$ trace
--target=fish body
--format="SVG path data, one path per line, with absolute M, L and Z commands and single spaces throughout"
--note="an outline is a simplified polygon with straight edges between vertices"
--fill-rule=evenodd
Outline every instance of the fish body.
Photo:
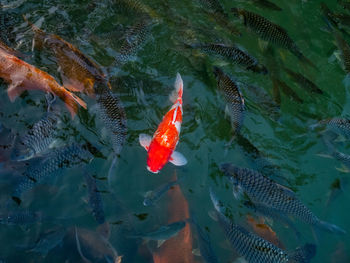
M 61 244 L 66 233 L 65 229 L 63 228 L 59 228 L 61 229 L 51 231 L 40 236 L 35 245 L 30 249 L 27 251 L 39 253 L 40 254 L 44 257 L 53 249 L 57 246 Z
M 105 223 L 105 216 L 103 206 L 102 198 L 96 184 L 96 179 L 87 172 L 84 175 L 87 186 L 88 196 L 88 202 L 92 210 L 92 213 L 94 217 L 98 224 L 102 224 Z
M 272 2 L 271 2 L 267 0 L 251 0 L 251 2 L 252 2 L 256 5 L 262 8 L 263 8 L 275 11 L 282 11 L 282 8 L 281 8 Z
M 337 160 L 341 162 L 350 170 L 350 155 L 343 153 L 335 149 L 334 145 L 328 140 L 329 139 L 324 138 L 324 141 L 332 157 L 333 157 Z
M 234 14 L 236 16 L 243 19 L 245 26 L 249 28 L 258 35 L 261 39 L 269 42 L 277 46 L 287 49 L 293 53 L 297 57 L 302 60 L 307 61 L 307 59 L 300 51 L 296 44 L 292 39 L 284 28 L 255 13 L 247 11 L 243 9 L 237 8 L 232 8 L 231 10 Z
M 130 9 L 134 10 L 139 13 L 141 14 L 145 14 L 151 18 L 156 19 L 160 19 L 160 15 L 153 9 L 147 5 L 138 0 L 119 0 L 115 1 L 121 3 L 125 5 Z
M 210 195 L 216 211 L 218 221 L 225 234 L 226 237 L 230 242 L 233 248 L 249 262 L 269 263 L 274 262 L 299 262 L 305 263 L 310 261 L 315 254 L 316 247 L 312 244 L 307 244 L 300 249 L 289 253 L 283 250 L 264 239 L 250 232 L 241 226 L 233 223 L 223 213 L 222 201 L 218 200 L 215 194 L 211 191 Z
M 217 85 L 219 90 L 223 95 L 224 99 L 227 104 L 228 111 L 231 119 L 231 123 L 234 133 L 239 133 L 243 122 L 245 108 L 244 99 L 236 83 L 227 75 L 223 71 L 217 67 L 214 67 L 214 73 L 216 77 L 217 81 Z
M 118 65 L 122 65 L 129 61 L 132 56 L 136 54 L 139 49 L 143 46 L 149 37 L 151 33 L 151 30 L 152 22 L 147 20 L 142 20 L 131 27 L 125 34 L 123 38 L 124 39 L 120 46 L 120 48 L 118 52 L 119 53 L 117 57 L 116 58 L 116 62 Z
M 185 221 L 178 221 L 165 226 L 162 226 L 158 229 L 152 232 L 147 233 L 143 234 L 128 236 L 131 238 L 140 238 L 152 240 L 159 240 L 159 241 L 163 240 L 167 240 L 171 238 L 176 235 L 181 230 L 185 227 L 186 223 Z
M 27 210 L 15 210 L 13 211 L 9 211 L 2 214 L 0 214 L 0 222 L 1 224 L 10 225 L 29 225 L 37 223 L 42 221 L 43 219 L 43 215 L 39 212 L 35 212 Z
M 305 77 L 301 74 L 293 71 L 289 69 L 285 68 L 285 70 L 290 77 L 295 81 L 302 87 L 306 90 L 307 90 L 314 93 L 323 94 L 323 91 L 317 87 L 314 83 Z
M 303 103 L 303 99 L 301 99 L 297 93 L 284 82 L 277 78 L 273 77 L 271 77 L 273 84 L 274 85 L 275 85 L 280 89 L 288 96 L 293 100 L 296 102 L 301 103 Z
M 41 119 L 37 122 L 24 134 L 16 138 L 12 153 L 12 160 L 22 161 L 30 159 L 41 153 L 45 152 L 54 141 L 55 137 L 55 130 L 59 121 L 59 117 L 58 112 L 52 111 L 50 109 L 52 105 L 49 101 L 48 111 L 46 115 Z
M 179 181 L 178 180 L 174 180 L 162 185 L 158 188 L 148 194 L 147 195 L 144 200 L 143 203 L 144 206 L 151 206 L 155 204 L 161 197 L 175 185 L 179 183 Z
M 318 126 L 324 124 L 326 125 L 328 129 L 340 135 L 342 135 L 348 138 L 350 138 L 350 121 L 349 119 L 339 118 L 334 118 L 330 119 L 327 119 L 323 120 L 316 124 L 316 126 Z
M 185 165 L 187 162 L 186 158 L 181 154 L 175 151 L 175 149 L 178 143 L 181 129 L 183 110 L 182 108 L 183 82 L 179 73 L 178 72 L 175 84 L 174 103 L 170 110 L 166 113 L 153 136 L 153 138 L 144 134 L 140 134 L 139 139 L 141 145 L 145 148 L 148 153 L 147 162 L 147 169 L 153 173 L 158 173 L 163 167 L 169 161 L 176 165 Z
M 265 66 L 258 63 L 256 59 L 244 51 L 234 46 L 228 46 L 221 44 L 212 44 L 202 45 L 194 45 L 191 47 L 201 50 L 206 53 L 213 54 L 231 61 L 253 72 L 267 74 L 268 72 Z
M 207 263 L 217 263 L 219 262 L 217 257 L 212 247 L 210 238 L 208 233 L 200 227 L 200 226 L 194 218 L 190 218 L 190 222 L 195 226 L 197 235 L 198 243 L 199 248 L 201 256 L 204 260 Z
M 27 63 L 6 51 L 2 48 L 0 48 L 0 76 L 9 86 L 7 90 L 8 95 L 11 101 L 14 101 L 24 90 L 40 90 L 53 93 L 63 101 L 73 117 L 74 117 L 78 109 L 78 104 L 85 108 L 87 104 L 75 95 L 68 91 L 62 86 L 58 84 L 56 80 L 49 74 Z
M 337 3 L 345 9 L 350 10 L 350 2 L 341 0 L 338 0 Z
M 47 157 L 41 158 L 37 161 L 32 163 L 27 169 L 21 177 L 15 186 L 13 194 L 12 199 L 20 205 L 21 200 L 20 199 L 22 194 L 26 192 L 42 182 L 44 180 L 53 176 L 60 173 L 63 168 L 70 168 L 78 165 L 85 162 L 86 163 L 90 161 L 93 157 L 89 151 L 83 147 L 74 143 L 70 145 L 62 147 L 52 151 Z
M 44 47 L 52 52 L 56 58 L 62 78 L 64 87 L 74 92 L 84 92 L 90 96 L 93 96 L 94 92 L 94 83 L 97 81 L 101 83 L 108 83 L 105 73 L 102 70 L 99 65 L 98 65 L 84 54 L 77 48 L 57 35 L 47 33 L 27 21 L 31 25 L 32 29 L 35 34 L 35 45 L 38 49 Z
M 318 227 L 324 230 L 331 232 L 345 234 L 344 230 L 335 225 L 322 221 L 307 208 L 296 196 L 294 192 L 287 188 L 278 184 L 256 171 L 246 168 L 241 168 L 228 163 L 220 164 L 220 168 L 233 184 L 234 186 L 238 187 L 244 191 L 254 203 L 259 203 L 283 213 L 293 216 L 304 222 Z

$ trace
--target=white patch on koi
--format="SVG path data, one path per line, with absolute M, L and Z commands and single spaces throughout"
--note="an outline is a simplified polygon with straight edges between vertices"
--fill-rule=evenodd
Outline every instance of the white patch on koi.
M 178 121 L 177 120 L 174 124 L 176 129 L 178 133 L 180 133 L 181 127 L 181 123 Z

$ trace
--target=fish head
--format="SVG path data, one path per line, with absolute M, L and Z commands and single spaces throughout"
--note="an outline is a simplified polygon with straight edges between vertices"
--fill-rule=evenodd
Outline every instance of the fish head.
M 15 142 L 14 147 L 11 154 L 11 159 L 15 161 L 22 161 L 30 159 L 35 156 L 35 151 L 27 145 L 20 139 L 19 140 L 18 136 Z
M 146 206 L 151 206 L 152 204 L 152 202 L 150 198 L 145 198 L 143 202 L 143 205 Z
M 235 171 L 235 166 L 229 163 L 223 163 L 219 165 L 219 167 L 220 171 L 224 173 L 224 174 L 234 185 L 238 185 L 238 182 L 237 177 Z
M 231 12 L 232 12 L 234 16 L 241 19 L 244 18 L 243 10 L 239 8 L 231 8 Z
M 158 173 L 164 166 L 169 160 L 173 150 L 172 150 L 166 146 L 162 145 L 157 141 L 153 140 L 149 148 L 147 160 L 147 170 L 153 173 Z

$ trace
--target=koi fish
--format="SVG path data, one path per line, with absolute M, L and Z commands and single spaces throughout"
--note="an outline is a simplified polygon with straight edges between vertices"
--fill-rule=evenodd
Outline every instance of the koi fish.
M 12 103 L 24 90 L 41 90 L 45 92 L 50 92 L 54 94 L 64 101 L 73 119 L 78 109 L 78 104 L 85 108 L 87 107 L 85 102 L 78 97 L 67 90 L 62 86 L 49 74 L 29 64 L 15 56 L 7 47 L 0 43 L 0 77 L 9 84 L 7 91 L 9 98 Z
M 186 158 L 180 153 L 175 151 L 176 146 L 179 140 L 179 136 L 181 128 L 183 110 L 182 109 L 183 82 L 179 73 L 178 72 L 175 84 L 175 96 L 177 96 L 171 109 L 167 112 L 155 133 L 153 138 L 145 134 L 139 134 L 139 143 L 145 148 L 148 153 L 147 164 L 147 169 L 153 173 L 158 173 L 163 167 L 169 161 L 175 165 L 180 166 L 185 165 L 187 162 Z

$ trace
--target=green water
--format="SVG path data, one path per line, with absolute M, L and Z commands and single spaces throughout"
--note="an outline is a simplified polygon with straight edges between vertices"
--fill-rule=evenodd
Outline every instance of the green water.
M 102 193 L 107 221 L 111 223 L 111 243 L 124 258 L 122 262 L 153 262 L 136 253 L 141 242 L 124 238 L 131 231 L 152 230 L 167 223 L 168 201 L 166 196 L 154 207 L 143 207 L 144 193 L 172 179 L 175 169 L 178 177 L 185 177 L 181 184 L 181 189 L 189 204 L 190 210 L 195 213 L 201 226 L 209 228 L 214 249 L 221 262 L 233 262 L 237 255 L 230 249 L 218 224 L 207 215 L 213 209 L 208 192 L 209 186 L 213 186 L 219 196 L 230 208 L 235 221 L 244 225 L 246 210 L 233 196 L 231 187 L 218 171 L 217 166 L 223 162 L 231 162 L 243 167 L 254 167 L 254 162 L 235 141 L 225 153 L 225 146 L 232 136 L 229 118 L 225 116 L 225 104 L 218 92 L 212 67 L 217 64 L 238 81 L 259 87 L 272 95 L 272 83 L 268 75 L 260 75 L 249 72 L 240 67 L 185 48 L 183 42 L 216 42 L 239 45 L 265 65 L 269 63 L 256 36 L 230 14 L 230 18 L 242 33 L 242 37 L 235 37 L 219 26 L 207 15 L 196 1 L 142 1 L 159 15 L 151 30 L 151 35 L 145 44 L 131 60 L 120 68 L 113 63 L 123 34 L 128 28 L 140 20 L 140 16 L 133 10 L 112 0 L 92 1 L 1 1 L 1 38 L 10 46 L 28 55 L 25 60 L 60 79 L 55 61 L 51 53 L 44 51 L 32 51 L 33 32 L 22 19 L 22 14 L 48 33 L 54 33 L 73 44 L 103 67 L 109 74 L 114 93 L 118 95 L 124 104 L 128 121 L 128 134 L 115 174 L 110 183 L 111 193 Z M 298 104 L 282 93 L 280 114 L 276 117 L 264 109 L 258 97 L 250 96 L 243 85 L 241 89 L 247 108 L 241 133 L 275 165 L 279 167 L 284 179 L 302 201 L 321 219 L 335 224 L 350 232 L 349 194 L 349 185 L 344 184 L 342 192 L 326 206 L 331 185 L 336 178 L 345 179 L 350 175 L 335 169 L 342 164 L 334 159 L 317 156 L 328 151 L 321 138 L 321 130 L 310 130 L 309 126 L 322 119 L 349 116 L 348 94 L 342 82 L 345 74 L 337 60 L 331 57 L 336 48 L 333 35 L 327 31 L 320 9 L 320 1 L 292 0 L 275 1 L 284 11 L 273 11 L 256 6 L 249 1 L 221 1 L 228 14 L 233 5 L 257 13 L 284 27 L 305 56 L 315 64 L 318 70 L 305 66 L 287 50 L 276 49 L 275 56 L 282 59 L 284 66 L 308 76 L 326 95 L 311 94 L 301 88 L 280 69 L 281 79 L 294 89 L 305 102 Z M 93 230 L 97 227 L 86 203 L 86 188 L 81 167 L 67 170 L 63 176 L 37 188 L 24 196 L 22 206 L 58 218 L 72 218 L 67 227 L 76 226 Z M 181 134 L 177 150 L 185 155 L 189 164 L 179 168 L 168 163 L 158 175 L 151 175 L 146 169 L 146 153 L 138 141 L 138 135 L 143 132 L 152 135 L 172 103 L 167 98 L 172 91 L 177 71 L 184 80 L 184 112 Z M 69 240 L 51 251 L 46 258 L 16 247 L 29 246 L 34 243 L 40 233 L 54 227 L 54 221 L 31 225 L 28 230 L 17 226 L 0 225 L 1 244 L 0 255 L 6 262 L 83 262 L 78 253 L 74 242 Z M 66 142 L 79 141 L 83 137 L 98 145 L 107 157 L 113 152 L 102 123 L 96 116 L 95 100 L 80 94 L 88 104 L 88 112 L 81 111 L 73 121 L 60 101 L 62 120 L 58 133 Z M 19 133 L 44 115 L 46 106 L 43 92 L 29 90 L 12 104 L 7 97 L 6 84 L 2 82 L 0 112 L 0 122 Z M 312 262 L 349 262 L 350 244 L 349 235 L 340 236 L 319 231 L 317 253 Z M 295 239 L 293 231 L 274 221 L 272 227 L 288 251 L 304 244 Z M 94 160 L 89 166 L 100 178 L 106 178 L 111 158 Z M 296 226 L 308 242 L 316 242 L 310 227 L 297 221 Z M 11 192 L 11 185 L 1 184 L 1 208 L 5 206 Z M 333 1 L 327 1 L 330 8 L 338 12 L 347 12 Z M 349 141 L 337 143 L 344 153 L 349 153 Z M 107 180 L 98 180 L 99 189 L 108 190 Z M 136 215 L 147 214 L 146 219 L 141 221 Z M 114 224 L 121 219 L 123 224 Z

